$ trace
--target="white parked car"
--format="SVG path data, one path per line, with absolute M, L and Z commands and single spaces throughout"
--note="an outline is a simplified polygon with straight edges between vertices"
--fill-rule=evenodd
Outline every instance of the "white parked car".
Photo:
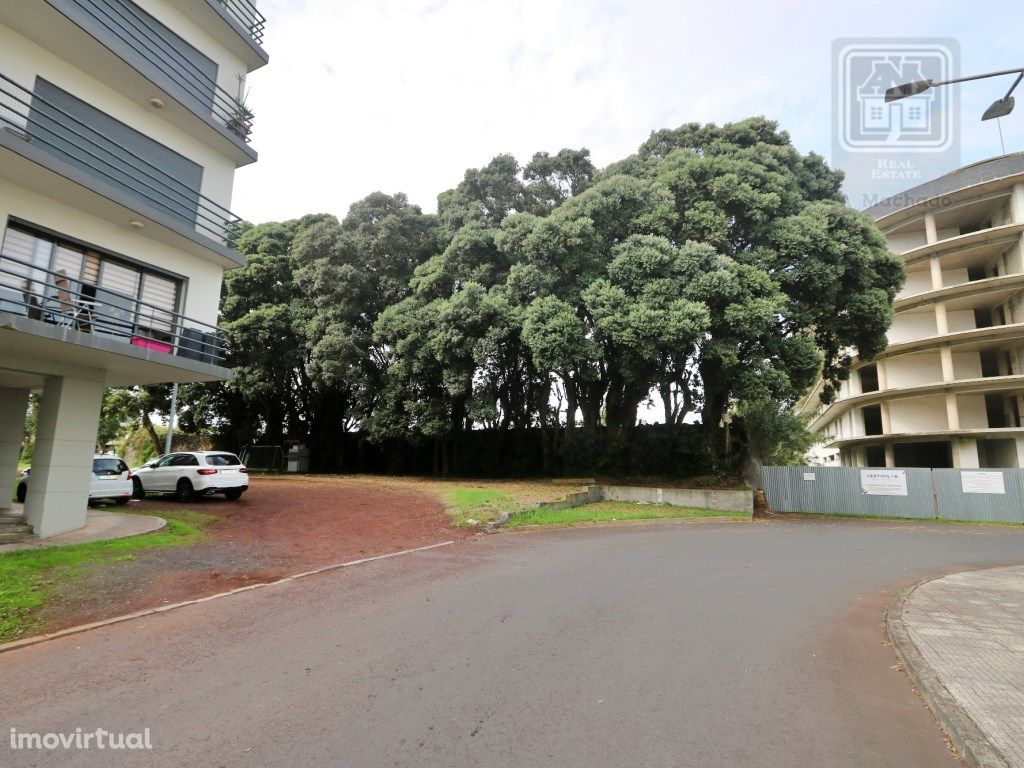
M 248 471 L 234 454 L 220 451 L 199 451 L 195 452 L 179 452 L 163 455 L 132 471 L 135 497 L 141 499 L 147 494 L 171 494 L 181 501 L 188 501 L 196 497 L 221 493 L 229 500 L 237 500 L 248 487 Z
M 119 505 L 124 505 L 128 503 L 133 494 L 132 474 L 127 464 L 120 457 L 109 455 L 94 455 L 89 495 L 89 501 L 109 500 Z M 30 488 L 30 467 L 22 472 L 16 491 L 18 501 L 24 503 Z

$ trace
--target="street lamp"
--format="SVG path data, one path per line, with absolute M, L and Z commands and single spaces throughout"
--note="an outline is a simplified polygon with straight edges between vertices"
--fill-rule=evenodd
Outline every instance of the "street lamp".
M 915 81 L 898 85 L 888 89 L 885 94 L 885 102 L 890 102 L 920 94 L 934 87 L 1012 74 L 1017 74 L 1016 79 L 1003 98 L 993 102 L 983 114 L 982 120 L 987 120 L 1003 117 L 1010 114 L 1014 107 L 1014 99 L 1012 93 L 1024 77 L 1024 68 L 1016 68 L 941 81 L 929 79 Z

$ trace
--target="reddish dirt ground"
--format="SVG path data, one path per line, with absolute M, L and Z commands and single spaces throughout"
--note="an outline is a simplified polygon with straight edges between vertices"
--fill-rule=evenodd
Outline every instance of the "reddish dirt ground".
M 86 571 L 73 587 L 54 597 L 42 614 L 40 628 L 47 631 L 220 592 L 245 584 L 270 581 L 307 569 L 472 536 L 475 532 L 452 527 L 440 501 L 433 495 L 388 486 L 386 480 L 362 483 L 343 480 L 290 478 L 255 478 L 249 491 L 236 503 L 214 496 L 184 505 L 168 499 L 133 501 L 126 512 L 159 515 L 161 511 L 186 509 L 219 516 L 205 527 L 207 538 L 200 543 L 181 547 L 138 551 L 131 560 L 106 563 Z

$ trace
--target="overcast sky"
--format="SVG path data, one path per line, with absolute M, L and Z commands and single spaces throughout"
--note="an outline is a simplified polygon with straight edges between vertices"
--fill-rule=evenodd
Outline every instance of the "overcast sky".
M 251 104 L 257 116 L 252 140 L 261 160 L 237 173 L 233 211 L 252 221 L 281 220 L 316 211 L 343 215 L 351 204 L 372 191 L 403 192 L 426 210 L 436 210 L 436 194 L 457 184 L 466 168 L 481 166 L 498 153 L 511 152 L 523 163 L 536 151 L 587 146 L 599 167 L 629 154 L 654 130 L 690 121 L 726 122 L 761 113 L 780 122 L 803 152 L 814 150 L 830 158 L 833 133 L 830 102 L 832 42 L 835 38 L 911 36 L 955 37 L 960 43 L 962 73 L 1024 65 L 1024 28 L 1019 2 L 925 3 L 861 0 L 856 3 L 644 0 L 256 0 L 268 20 L 265 44 L 272 63 L 250 76 Z M 987 104 L 1003 95 L 1012 80 L 986 80 L 962 89 L 962 160 L 967 163 L 1001 153 L 996 124 L 977 121 Z M 1024 109 L 1002 121 L 1007 151 L 1024 151 Z

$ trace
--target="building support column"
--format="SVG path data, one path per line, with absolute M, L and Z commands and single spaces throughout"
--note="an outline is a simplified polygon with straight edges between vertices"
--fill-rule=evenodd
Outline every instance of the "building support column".
M 943 382 L 951 382 L 955 380 L 952 353 L 949 344 L 945 344 L 940 347 L 940 357 L 942 372 L 942 378 Z
M 943 286 L 943 281 L 940 257 L 932 256 L 929 261 L 931 280 L 933 290 L 940 290 Z
M 944 335 L 949 333 L 947 313 L 945 302 L 939 302 L 935 305 L 936 335 Z
M 891 468 L 895 467 L 894 446 L 891 442 L 884 445 L 885 457 L 885 465 L 887 468 Z
M 1017 460 L 1016 465 L 1017 468 L 1024 468 L 1024 438 L 1019 437 L 1015 439 Z
M 938 242 L 937 228 L 933 212 L 927 212 L 924 217 L 926 244 L 930 245 Z
M 29 389 L 0 388 L 0 510 L 11 508 L 18 463 L 21 451 L 28 401 Z
M 951 431 L 955 431 L 960 429 L 960 425 L 957 395 L 954 393 L 947 393 L 945 397 L 947 416 L 947 428 Z
M 973 439 L 954 439 L 952 443 L 954 468 L 967 469 L 975 469 L 980 467 L 977 441 Z
M 59 377 L 46 377 L 40 404 L 32 470 L 25 507 L 27 522 L 33 526 L 36 536 L 45 537 L 80 528 L 85 525 L 92 466 L 100 412 L 105 386 L 103 382 Z

